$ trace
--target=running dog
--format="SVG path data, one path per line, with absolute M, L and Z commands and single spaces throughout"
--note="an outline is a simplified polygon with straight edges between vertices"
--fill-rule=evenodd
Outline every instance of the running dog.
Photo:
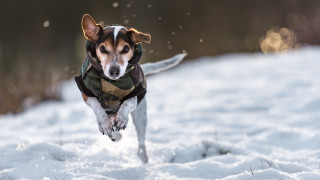
M 144 164 L 148 162 L 148 158 L 145 143 L 145 136 L 147 121 L 147 106 L 145 98 L 146 90 L 146 85 L 145 76 L 159 72 L 170 68 L 178 64 L 187 54 L 179 54 L 171 58 L 158 62 L 139 65 L 139 61 L 142 55 L 142 48 L 141 43 L 151 43 L 151 35 L 140 32 L 133 28 L 129 29 L 118 25 L 104 26 L 97 24 L 90 15 L 85 14 L 82 19 L 82 29 L 87 41 L 86 47 L 87 57 L 81 67 L 80 75 L 74 78 L 82 94 L 83 99 L 88 106 L 92 109 L 95 115 L 100 132 L 104 135 L 108 135 L 112 141 L 116 140 L 116 136 L 119 135 L 119 131 L 123 130 L 127 127 L 129 114 L 131 113 L 138 137 L 138 156 Z

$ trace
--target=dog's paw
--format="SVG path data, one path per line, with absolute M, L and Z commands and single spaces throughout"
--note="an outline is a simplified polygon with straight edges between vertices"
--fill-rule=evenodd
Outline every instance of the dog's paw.
M 114 124 L 116 131 L 118 131 L 122 129 L 124 130 L 127 126 L 128 120 L 128 115 L 124 116 L 126 115 L 121 114 L 117 114 L 116 118 L 115 116 Z
M 146 150 L 145 145 L 139 145 L 138 151 L 137 154 L 138 156 L 144 164 L 148 163 L 149 159 L 147 155 L 147 151 Z
M 99 131 L 104 135 L 108 135 L 111 140 L 113 141 L 115 140 L 112 136 L 113 128 L 113 124 L 111 120 L 107 119 L 100 121 L 98 121 L 98 123 Z

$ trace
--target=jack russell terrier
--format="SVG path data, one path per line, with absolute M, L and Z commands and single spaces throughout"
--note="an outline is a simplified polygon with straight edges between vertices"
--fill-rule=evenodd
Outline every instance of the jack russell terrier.
M 85 14 L 82 19 L 82 27 L 84 35 L 87 40 L 86 48 L 87 56 L 81 68 L 80 75 L 74 78 L 82 94 L 83 99 L 88 106 L 92 109 L 95 115 L 100 132 L 104 135 L 108 135 L 112 141 L 122 136 L 118 132 L 125 129 L 128 123 L 128 116 L 131 113 L 138 137 L 138 156 L 144 164 L 148 162 L 148 158 L 145 143 L 145 136 L 147 121 L 147 108 L 146 101 L 144 97 L 146 93 L 146 85 L 145 76 L 159 72 L 170 68 L 178 64 L 187 54 L 179 54 L 171 58 L 159 62 L 140 65 L 138 63 L 142 55 L 142 42 L 147 43 L 151 43 L 151 35 L 140 32 L 133 28 L 128 29 L 122 26 L 115 25 L 109 26 L 98 25 L 90 15 Z

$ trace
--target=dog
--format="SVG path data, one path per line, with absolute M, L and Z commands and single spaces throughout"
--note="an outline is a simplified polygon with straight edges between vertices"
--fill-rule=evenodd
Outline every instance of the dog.
M 129 29 L 119 25 L 103 26 L 97 23 L 88 13 L 82 16 L 82 29 L 87 42 L 86 48 L 87 52 L 87 57 L 81 68 L 80 75 L 74 78 L 82 94 L 83 99 L 88 106 L 92 109 L 96 117 L 99 130 L 103 135 L 108 135 L 112 141 L 116 140 L 120 130 L 124 130 L 127 126 L 128 122 L 129 114 L 131 114 L 138 138 L 138 156 L 144 163 L 148 163 L 148 158 L 145 143 L 145 137 L 147 122 L 147 106 L 145 97 L 146 91 L 146 85 L 145 76 L 159 72 L 170 68 L 180 63 L 187 54 L 179 54 L 171 58 L 154 63 L 147 63 L 140 66 L 139 61 L 142 54 L 142 50 L 141 43 L 151 43 L 151 35 L 140 32 L 133 28 Z

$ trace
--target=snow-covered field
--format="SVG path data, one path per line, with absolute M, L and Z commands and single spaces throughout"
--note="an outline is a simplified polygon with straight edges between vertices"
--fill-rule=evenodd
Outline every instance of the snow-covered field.
M 64 83 L 62 87 L 64 100 L 60 102 L 45 102 L 33 107 L 18 115 L 0 115 L 0 179 L 49 179 L 53 180 L 72 179 L 300 179 L 313 180 L 320 179 L 320 47 L 307 47 L 299 50 L 281 54 L 234 54 L 211 58 L 203 58 L 195 61 L 183 63 L 179 67 L 148 78 L 148 92 L 147 96 L 149 121 L 146 140 L 150 163 L 144 166 L 136 156 L 137 142 L 134 127 L 131 120 L 127 129 L 122 133 L 123 137 L 119 142 L 111 142 L 107 136 L 102 136 L 98 130 L 93 112 L 83 103 L 80 94 L 73 81 Z

